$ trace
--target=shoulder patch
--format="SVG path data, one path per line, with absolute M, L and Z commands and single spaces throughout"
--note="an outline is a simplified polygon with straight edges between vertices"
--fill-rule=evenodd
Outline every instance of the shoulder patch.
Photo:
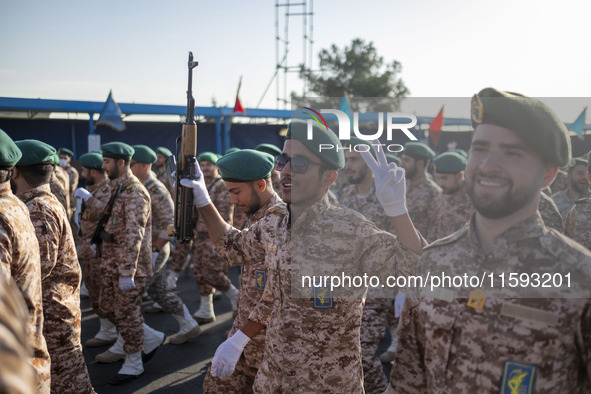
M 103 186 L 101 189 L 102 192 L 106 192 L 107 190 L 107 186 Z
M 150 190 L 155 193 L 156 191 L 157 193 L 158 189 L 155 185 L 151 187 Z
M 124 189 L 128 192 L 131 192 L 133 189 L 133 184 L 129 184 L 131 185 L 129 185 Z

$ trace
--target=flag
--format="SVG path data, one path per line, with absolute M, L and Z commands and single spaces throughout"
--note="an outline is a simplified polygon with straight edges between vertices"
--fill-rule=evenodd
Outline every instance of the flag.
M 95 127 L 101 124 L 111 127 L 117 131 L 122 132 L 126 127 L 124 123 L 122 113 L 119 107 L 114 100 L 112 96 L 112 91 L 110 91 L 107 99 L 102 109 L 98 120 Z
M 350 106 L 350 102 L 349 97 L 347 92 L 345 91 L 343 95 L 341 103 L 339 109 L 339 111 L 343 112 L 348 116 L 350 124 L 350 129 L 352 132 L 353 128 L 353 114 Z
M 586 111 L 587 107 L 585 107 L 585 108 L 576 120 L 571 124 L 570 129 L 570 130 L 575 132 L 582 140 L 583 137 L 583 130 L 585 122 L 586 115 Z
M 441 133 L 444 120 L 443 117 L 444 106 L 443 105 L 440 111 L 430 124 L 429 128 L 431 140 L 431 147 L 436 148 Z
M 240 101 L 239 97 L 239 93 L 241 85 L 242 80 L 242 76 L 241 75 L 240 79 L 236 95 L 235 105 L 232 112 L 232 115 L 236 113 L 241 113 L 245 115 L 246 113 Z

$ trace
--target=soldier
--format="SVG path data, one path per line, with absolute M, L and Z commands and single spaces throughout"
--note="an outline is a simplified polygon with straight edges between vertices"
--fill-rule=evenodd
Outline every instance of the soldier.
M 419 274 L 478 275 L 484 271 L 494 274 L 524 273 L 533 279 L 532 286 L 520 281 L 519 286 L 502 286 L 499 281 L 479 287 L 444 287 L 432 292 L 425 288 L 420 298 L 407 296 L 399 328 L 399 344 L 390 380 L 390 392 L 464 393 L 588 392 L 591 372 L 591 301 L 588 284 L 591 279 L 591 253 L 557 232 L 546 228 L 537 212 L 540 193 L 554 178 L 558 167 L 570 161 L 570 140 L 567 129 L 546 105 L 535 99 L 487 88 L 472 98 L 472 120 L 475 130 L 466 171 L 467 190 L 476 212 L 468 225 L 451 236 L 437 241 L 425 249 L 420 261 Z M 567 271 L 577 278 L 568 284 L 551 289 L 535 285 L 535 273 L 563 274 Z
M 194 268 L 194 276 L 201 299 L 200 308 L 192 315 L 198 323 L 207 323 L 215 321 L 215 314 L 213 308 L 213 298 L 214 288 L 226 293 L 231 303 L 233 311 L 237 311 L 237 301 L 238 289 L 233 285 L 227 275 L 228 265 L 215 251 L 204 222 L 200 217 L 197 222 L 196 229 L 197 234 L 193 244 Z M 226 222 L 231 223 L 233 211 L 230 201 L 230 196 L 224 185 L 224 181 L 219 176 L 216 164 L 218 159 L 217 155 L 211 152 L 204 152 L 199 157 L 199 165 L 204 177 L 211 199 Z
M 434 158 L 435 172 L 435 176 L 438 184 L 442 191 L 442 198 L 441 211 L 437 214 L 438 220 L 436 227 L 437 229 L 434 238 L 439 239 L 451 234 L 458 230 L 468 222 L 473 210 L 472 205 L 466 192 L 464 173 L 466 166 L 466 158 L 459 154 L 454 152 L 446 152 Z
M 307 139 L 307 122 L 293 120 L 288 127 L 287 137 L 282 154 L 275 158 L 275 168 L 281 172 L 281 184 L 287 207 L 279 205 L 268 210 L 262 219 L 241 232 L 225 223 L 211 202 L 202 176 L 198 181 L 181 180 L 183 185 L 194 188 L 194 202 L 207 226 L 217 251 L 230 261 L 246 265 L 264 261 L 267 269 L 267 279 L 262 301 L 273 308 L 266 335 L 265 353 L 253 387 L 254 392 L 346 392 L 359 393 L 363 391 L 359 334 L 365 287 L 338 286 L 332 291 L 329 285 L 304 285 L 299 274 L 317 268 L 320 274 L 342 272 L 388 273 L 394 275 L 407 275 L 414 271 L 417 255 L 421 249 L 421 241 L 406 211 L 404 196 L 405 192 L 404 171 L 391 164 L 387 168 L 385 157 L 378 155 L 380 166 L 373 160 L 371 169 L 376 172 L 376 191 L 387 215 L 391 217 L 399 238 L 381 230 L 354 211 L 329 205 L 326 195 L 329 187 L 337 178 L 337 170 L 345 165 L 340 142 L 334 133 L 314 125 L 311 140 Z M 219 347 L 212 361 L 212 376 L 223 378 L 231 374 L 245 346 L 265 325 L 250 320 Z M 336 149 L 319 152 L 319 144 L 331 144 Z
M 169 342 L 173 344 L 181 344 L 198 335 L 202 331 L 198 324 L 191 316 L 187 308 L 178 295 L 166 289 L 166 276 L 164 267 L 170 254 L 169 242 L 172 238 L 167 235 L 167 227 L 174 224 L 174 209 L 173 202 L 163 183 L 156 179 L 151 170 L 152 164 L 157 161 L 156 153 L 150 148 L 144 145 L 133 145 L 135 152 L 132 158 L 130 166 L 133 174 L 141 181 L 150 194 L 152 218 L 152 238 L 151 242 L 153 265 L 153 275 L 149 277 L 146 284 L 148 295 L 157 303 L 159 308 L 171 314 L 179 324 L 180 328 L 179 332 L 169 338 Z
M 69 219 L 71 216 L 70 196 L 69 181 L 69 175 L 63 168 L 58 165 L 59 161 L 59 156 L 56 154 L 54 158 L 55 166 L 54 172 L 51 177 L 50 184 L 51 191 L 62 205 L 67 213 Z
M 565 234 L 581 244 L 591 251 L 591 197 L 586 198 L 582 198 L 576 201 L 574 206 L 568 213 L 565 220 Z M 591 185 L 591 150 L 587 157 L 587 162 L 588 164 L 586 178 Z
M 257 146 L 254 150 L 267 153 L 273 156 L 273 159 L 281 153 L 281 149 L 274 145 L 266 143 L 262 143 Z M 280 177 L 279 172 L 273 169 L 271 173 L 271 178 L 273 186 L 273 190 L 280 196 Z
M 409 214 L 413 223 L 428 242 L 432 242 L 435 238 L 437 219 L 436 215 L 440 212 L 442 196 L 440 187 L 427 176 L 427 169 L 435 154 L 427 145 L 416 142 L 407 142 L 404 146 L 401 156 L 401 167 L 405 169 L 406 179 L 410 181 L 407 191 L 406 201 L 407 200 Z
M 85 182 L 90 196 L 86 193 L 86 189 L 80 188 L 75 191 L 74 196 L 85 200 L 82 204 L 80 215 L 80 228 L 81 234 L 78 252 L 78 257 L 83 261 L 83 280 L 88 290 L 92 310 L 99 316 L 100 327 L 98 333 L 92 338 L 88 339 L 85 345 L 89 347 L 99 347 L 114 343 L 117 338 L 117 330 L 115 326 L 102 311 L 99 306 L 101 274 L 100 268 L 101 260 L 91 248 L 91 240 L 106 205 L 111 195 L 111 191 L 106 173 L 102 167 L 103 159 L 101 152 L 90 152 L 79 157 L 82 167 L 81 176 Z
M 76 200 L 73 195 L 78 186 L 79 176 L 78 172 L 71 164 L 71 160 L 73 159 L 74 155 L 72 151 L 66 148 L 61 148 L 58 150 L 59 160 L 59 166 L 65 170 L 68 174 L 69 179 L 70 201 L 70 215 L 74 215 L 76 210 Z
M 563 219 L 553 199 L 546 194 L 547 193 L 541 192 L 540 199 L 538 209 L 540 213 L 542 219 L 546 227 L 552 228 L 560 232 L 564 232 L 564 224 Z
M 15 142 L 23 154 L 15 167 L 12 181 L 16 188 L 17 195 L 27 206 L 38 240 L 40 251 L 44 323 L 43 330 L 51 360 L 51 391 L 62 393 L 94 393 L 83 355 L 80 339 L 81 315 L 79 289 L 81 278 L 81 273 L 72 234 L 66 212 L 50 190 L 49 181 L 54 168 L 55 149 L 49 145 L 37 140 L 24 140 Z
M 167 148 L 161 146 L 156 149 L 157 160 L 153 169 L 155 173 L 158 180 L 164 184 L 169 193 L 170 193 L 171 197 L 175 195 L 175 191 L 172 182 L 171 178 L 167 171 L 165 163 L 167 158 L 173 155 L 171 151 Z
M 563 191 L 567 190 L 569 185 L 568 173 L 562 169 L 558 169 L 556 177 L 554 181 L 551 185 L 551 191 L 552 195 L 556 194 Z
M 393 233 L 392 224 L 386 215 L 376 195 L 373 174 L 359 152 L 360 149 L 367 149 L 375 155 L 374 149 L 368 142 L 352 136 L 349 142 L 343 142 L 345 161 L 344 174 L 348 179 L 349 185 L 343 188 L 339 194 L 339 203 L 342 207 L 351 209 L 360 213 L 367 219 L 372 222 L 381 230 Z M 363 369 L 363 385 L 366 393 L 383 393 L 387 386 L 387 378 L 383 370 L 380 360 L 376 355 L 377 349 L 381 340 L 384 336 L 384 328 L 389 317 L 393 320 L 393 300 L 389 298 L 377 298 L 380 296 L 372 289 L 368 289 L 368 294 L 363 309 L 360 333 L 362 363 Z M 389 324 L 392 337 L 396 336 L 397 318 Z
M 582 158 L 575 158 L 569 167 L 568 172 L 568 178 L 569 182 L 568 189 L 553 195 L 552 197 L 556 204 L 562 217 L 564 218 L 577 200 L 588 197 L 589 195 L 589 183 L 586 177 L 587 171 L 587 161 Z
M 217 162 L 221 175 L 230 194 L 232 203 L 247 215 L 245 227 L 248 227 L 262 219 L 266 212 L 282 202 L 272 187 L 271 172 L 274 166 L 273 156 L 259 151 L 246 149 L 223 157 Z M 244 266 L 240 278 L 240 291 L 238 301 L 238 313 L 234 321 L 228 337 L 232 336 L 250 320 L 267 326 L 272 310 L 261 299 L 266 286 L 267 270 L 263 261 L 255 261 L 250 265 Z M 207 372 L 204 382 L 203 389 L 204 393 L 251 393 L 256 374 L 262 362 L 265 344 L 265 328 L 249 341 L 238 361 L 230 379 L 222 379 L 211 376 L 211 366 Z
M 21 293 L 28 311 L 28 316 L 26 327 L 28 334 L 28 342 L 33 351 L 30 361 L 36 372 L 37 391 L 44 394 L 50 392 L 50 358 L 43 332 L 43 314 L 40 257 L 40 252 L 35 230 L 31 222 L 28 209 L 12 192 L 10 179 L 14 170 L 14 166 L 22 157 L 21 151 L 4 131 L 0 130 L 0 272 L 5 276 L 11 276 L 16 283 Z
M 151 219 L 150 198 L 146 189 L 131 172 L 129 164 L 134 151 L 132 147 L 120 142 L 113 142 L 102 145 L 103 167 L 109 177 L 114 199 L 108 220 L 101 232 L 102 242 L 97 248 L 101 254 L 101 291 L 99 299 L 99 307 L 117 327 L 119 334 L 117 342 L 107 351 L 96 356 L 97 361 L 112 362 L 124 357 L 125 361 L 117 375 L 108 382 L 113 385 L 124 384 L 141 376 L 144 371 L 141 350 L 145 351 L 147 362 L 165 339 L 164 333 L 157 332 L 144 324 L 141 312 L 141 304 L 147 278 L 152 274 Z

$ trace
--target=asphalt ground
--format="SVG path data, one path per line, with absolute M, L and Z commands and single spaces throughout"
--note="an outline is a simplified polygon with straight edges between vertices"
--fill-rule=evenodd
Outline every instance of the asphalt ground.
M 90 307 L 88 298 L 81 299 L 82 317 L 82 339 L 83 351 L 94 389 L 100 394 L 139 393 L 202 393 L 203 380 L 209 364 L 217 348 L 226 338 L 233 322 L 230 302 L 224 294 L 221 299 L 214 301 L 214 308 L 216 315 L 216 322 L 201 325 L 202 331 L 200 335 L 181 345 L 175 345 L 165 342 L 156 352 L 152 359 L 144 365 L 144 374 L 136 380 L 120 386 L 112 386 L 108 382 L 121 368 L 123 361 L 110 364 L 97 363 L 93 358 L 98 354 L 107 350 L 108 346 L 97 348 L 88 348 L 84 346 L 86 340 L 93 337 L 99 329 L 99 319 Z M 198 309 L 200 301 L 192 271 L 188 274 L 182 271 L 177 284 L 177 291 L 192 314 Z M 162 313 L 143 313 L 145 322 L 154 329 L 164 332 L 168 337 L 178 331 L 178 324 L 170 314 Z M 229 276 L 233 284 L 238 288 L 239 267 L 230 267 Z M 389 333 L 382 341 L 377 354 L 386 350 L 389 342 Z M 392 365 L 382 363 L 387 377 Z M 143 302 L 142 310 L 151 305 L 153 301 L 149 300 Z

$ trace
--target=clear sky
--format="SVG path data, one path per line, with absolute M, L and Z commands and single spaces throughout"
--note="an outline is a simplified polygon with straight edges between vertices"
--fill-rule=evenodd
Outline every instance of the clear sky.
M 209 106 L 215 96 L 218 105 L 233 105 L 239 78 L 243 75 L 241 99 L 245 107 L 256 107 L 275 70 L 275 1 L 134 0 L 100 1 L 70 0 L 0 0 L 0 96 L 54 99 L 104 101 L 111 88 L 116 102 L 185 105 L 187 51 L 192 50 L 200 64 L 194 73 L 194 94 L 197 105 Z M 374 42 L 379 54 L 389 61 L 396 59 L 403 64 L 402 77 L 414 97 L 469 97 L 482 88 L 490 86 L 538 97 L 591 97 L 590 50 L 591 1 L 506 0 L 488 1 L 462 0 L 394 0 L 342 1 L 314 0 L 314 53 L 333 44 L 343 47 L 357 37 Z M 291 19 L 289 64 L 298 64 L 302 58 L 302 19 Z M 262 103 L 261 108 L 276 108 L 274 84 Z M 301 85 L 294 75 L 287 89 L 301 92 Z M 581 107 L 572 110 L 575 118 Z M 280 12 L 283 27 L 284 9 Z M 315 53 L 314 65 L 319 65 Z

